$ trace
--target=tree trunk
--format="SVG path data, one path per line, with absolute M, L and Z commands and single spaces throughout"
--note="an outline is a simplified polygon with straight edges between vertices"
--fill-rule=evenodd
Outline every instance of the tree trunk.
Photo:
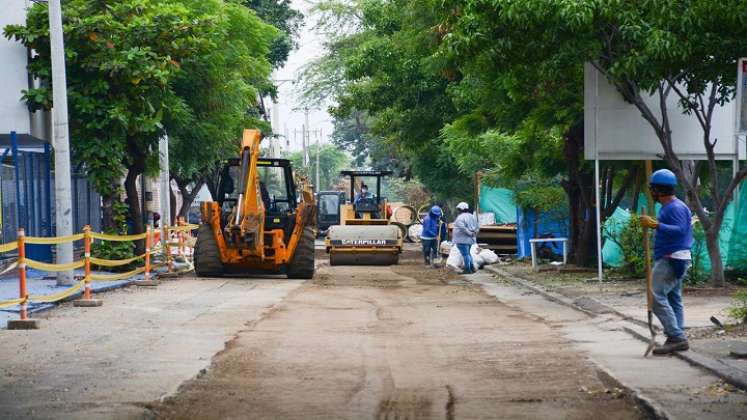
M 175 225 L 176 219 L 177 210 L 176 207 L 176 196 L 170 183 L 169 184 L 169 188 L 170 212 L 170 220 L 172 225 Z
M 102 195 L 102 227 L 103 231 L 108 232 L 115 231 L 118 227 L 115 222 L 114 217 L 114 212 L 113 208 L 114 204 L 118 199 L 117 194 Z
M 596 232 L 596 218 L 590 213 L 589 216 L 583 222 L 579 241 L 576 248 L 576 265 L 581 266 L 592 266 L 596 261 L 596 242 L 597 237 Z
M 176 182 L 181 194 L 182 198 L 182 203 L 181 207 L 179 211 L 179 216 L 187 218 L 190 208 L 193 202 L 200 190 L 205 184 L 204 180 L 197 181 L 191 191 L 188 190 L 188 187 L 191 182 L 186 181 L 175 178 Z
M 705 238 L 711 264 L 711 280 L 713 287 L 725 287 L 725 280 L 723 263 L 721 257 L 719 238 L 720 227 L 721 223 L 718 223 L 717 227 L 715 223 L 710 229 L 705 232 Z
M 138 175 L 142 175 L 136 169 L 129 169 L 125 181 L 125 191 L 127 196 L 128 206 L 128 212 L 129 218 L 132 223 L 132 234 L 140 234 L 146 231 L 142 221 L 142 210 L 140 206 L 140 199 L 137 188 L 137 183 Z M 144 241 L 136 241 L 136 254 L 139 255 L 143 253 L 145 248 Z

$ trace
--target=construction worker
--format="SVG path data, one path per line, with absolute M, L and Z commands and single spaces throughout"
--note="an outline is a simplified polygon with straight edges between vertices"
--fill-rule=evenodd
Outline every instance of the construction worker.
M 690 345 L 684 332 L 684 314 L 682 298 L 682 287 L 691 263 L 691 249 L 693 238 L 691 222 L 692 214 L 687 205 L 675 196 L 676 177 L 672 171 L 663 169 L 653 173 L 650 180 L 650 190 L 655 201 L 662 204 L 657 217 L 641 216 L 640 223 L 643 227 L 655 230 L 653 278 L 653 311 L 663 326 L 667 338 L 664 344 L 655 348 L 652 353 L 659 355 L 688 350 Z
M 443 219 L 443 214 L 442 210 L 437 204 L 431 207 L 427 216 L 423 219 L 422 224 L 423 229 L 421 235 L 421 242 L 426 266 L 430 265 L 434 262 L 434 258 L 438 253 L 441 242 L 447 240 L 447 229 L 445 221 Z
M 476 236 L 479 229 L 479 225 L 477 219 L 469 210 L 469 205 L 465 202 L 459 202 L 456 207 L 459 214 L 454 222 L 453 232 L 453 236 L 452 240 L 462 255 L 464 263 L 464 270 L 463 274 L 471 274 L 476 272 L 476 268 L 473 262 L 470 251 L 472 245 L 476 243 Z

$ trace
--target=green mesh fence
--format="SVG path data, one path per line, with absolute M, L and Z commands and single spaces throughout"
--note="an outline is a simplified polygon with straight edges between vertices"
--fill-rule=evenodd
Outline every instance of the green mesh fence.
M 480 188 L 480 212 L 494 212 L 497 223 L 516 223 L 517 214 L 513 191 L 503 188 L 493 188 L 483 184 Z
M 739 271 L 747 271 L 747 183 L 740 188 L 738 199 L 730 204 L 725 213 L 720 235 L 721 256 L 726 268 Z M 619 237 L 622 230 L 628 224 L 630 217 L 630 211 L 618 208 L 605 223 L 604 231 L 605 243 L 603 250 L 603 260 L 606 265 L 613 267 L 621 267 L 624 261 L 622 250 L 615 239 Z M 692 249 L 693 261 L 697 261 L 703 271 L 709 272 L 711 268 L 710 260 L 702 230 L 696 227 L 694 231 L 695 241 Z M 640 202 L 640 209 L 646 206 L 646 198 L 642 196 Z

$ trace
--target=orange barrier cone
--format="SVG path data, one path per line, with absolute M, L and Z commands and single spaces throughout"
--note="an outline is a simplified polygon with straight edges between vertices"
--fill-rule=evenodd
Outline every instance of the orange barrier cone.
M 17 232 L 18 252 L 19 287 L 19 298 L 24 300 L 20 304 L 20 319 L 16 320 L 9 320 L 7 324 L 7 329 L 12 330 L 26 330 L 39 328 L 39 321 L 37 320 L 28 318 L 28 298 L 26 264 L 25 249 L 25 232 L 23 228 L 19 228 Z
M 101 299 L 95 299 L 92 297 L 91 282 L 91 242 L 92 244 L 91 228 L 88 224 L 84 228 L 84 259 L 85 263 L 84 268 L 85 272 L 84 277 L 84 292 L 82 298 L 74 301 L 73 305 L 77 307 L 97 307 L 102 306 L 103 302 Z

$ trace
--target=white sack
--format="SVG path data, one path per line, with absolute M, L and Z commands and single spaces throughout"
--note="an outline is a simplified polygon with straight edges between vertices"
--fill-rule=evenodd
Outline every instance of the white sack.
M 444 241 L 440 244 L 439 249 L 439 253 L 442 255 L 449 255 L 453 246 L 453 244 L 449 241 Z
M 450 249 L 448 257 L 446 263 L 447 267 L 454 269 L 456 271 L 460 271 L 463 266 L 463 258 L 461 254 L 456 246 L 455 246 Z
M 476 245 L 478 244 L 473 244 L 470 249 L 470 254 L 471 256 L 476 269 L 481 269 L 486 263 L 484 259 L 480 256 L 480 251 L 483 250 Z
M 495 264 L 499 262 L 499 258 L 497 254 L 493 251 L 489 249 L 482 249 L 479 254 L 482 257 L 486 264 Z

